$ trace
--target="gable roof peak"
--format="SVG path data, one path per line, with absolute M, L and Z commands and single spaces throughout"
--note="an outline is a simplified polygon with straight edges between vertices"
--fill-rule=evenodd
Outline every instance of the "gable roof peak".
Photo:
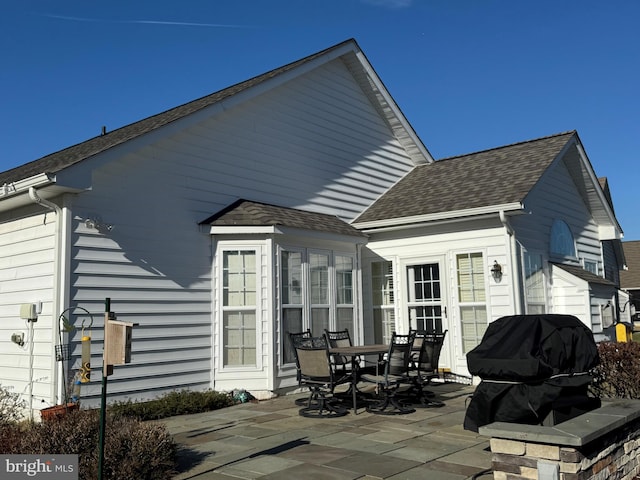
M 550 166 L 568 146 L 576 131 L 571 131 L 446 159 L 416 167 L 396 184 L 356 219 L 353 223 L 361 226 L 365 224 L 374 228 L 388 226 L 386 224 L 411 223 L 482 214 L 504 210 L 514 210 L 521 211 L 526 197 Z M 509 182 L 504 182 L 504 172 L 509 172 Z
M 335 45 L 264 73 L 188 102 L 107 132 L 105 128 L 96 136 L 24 164 L 0 173 L 0 185 L 13 183 L 43 173 L 52 174 L 60 171 L 79 162 L 149 133 L 197 112 L 235 95 L 321 58 L 326 57 L 328 61 L 332 59 L 331 54 L 342 55 L 350 51 L 356 54 L 362 52 L 355 39 L 351 38 Z

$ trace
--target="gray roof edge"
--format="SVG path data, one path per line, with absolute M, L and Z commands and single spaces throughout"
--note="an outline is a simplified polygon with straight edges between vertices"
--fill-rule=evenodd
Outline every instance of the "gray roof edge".
M 421 215 L 402 217 L 396 217 L 385 219 L 361 222 L 355 221 L 350 224 L 361 230 L 373 229 L 380 230 L 402 228 L 414 228 L 418 226 L 429 224 L 436 224 L 455 221 L 461 221 L 484 216 L 505 213 L 523 212 L 525 207 L 522 202 L 516 202 L 512 203 L 495 205 L 489 205 L 484 207 L 472 208 L 464 210 L 450 211 Z
M 263 84 L 308 63 L 321 61 L 330 61 L 351 51 L 356 54 L 361 51 L 355 39 L 351 38 L 337 44 L 297 60 L 255 76 L 225 88 L 117 128 L 105 134 L 101 134 L 0 173 L 0 184 L 11 183 L 33 176 L 39 173 L 55 173 L 112 148 L 149 133 L 204 109 L 258 85 Z
M 513 147 L 541 141 L 547 140 L 558 137 L 576 135 L 578 131 L 574 130 L 570 130 L 562 132 L 532 139 L 521 141 L 499 146 L 471 152 L 463 154 L 447 157 L 442 158 L 437 160 L 438 162 L 458 159 L 463 157 L 474 156 L 479 154 Z

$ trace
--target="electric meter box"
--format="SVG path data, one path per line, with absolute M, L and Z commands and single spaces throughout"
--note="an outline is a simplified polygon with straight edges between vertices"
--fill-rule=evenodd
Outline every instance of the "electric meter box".
M 119 365 L 131 363 L 131 354 L 132 332 L 134 324 L 120 321 L 108 320 L 105 335 L 109 339 L 106 343 L 105 362 L 110 365 Z

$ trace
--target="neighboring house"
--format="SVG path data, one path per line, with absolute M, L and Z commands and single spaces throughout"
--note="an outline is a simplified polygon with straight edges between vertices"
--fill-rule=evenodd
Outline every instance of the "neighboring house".
M 620 284 L 622 289 L 630 295 L 629 304 L 624 306 L 626 311 L 628 311 L 634 324 L 640 326 L 640 241 L 627 241 L 622 243 L 628 269 L 620 272 Z
M 625 294 L 618 293 L 618 265 L 623 263 L 619 228 L 608 196 L 598 182 L 575 132 L 435 162 L 391 97 L 355 41 L 351 40 L 221 91 L 113 131 L 0 174 L 0 382 L 31 398 L 34 409 L 59 401 L 63 395 L 62 370 L 78 367 L 84 310 L 92 312 L 92 382 L 82 387 L 82 401 L 94 406 L 99 398 L 105 297 L 120 320 L 134 323 L 132 364 L 116 367 L 108 388 L 110 399 L 149 398 L 176 388 L 229 390 L 243 387 L 259 396 L 297 384 L 286 331 L 349 328 L 357 342 L 387 339 L 391 331 L 420 327 L 449 330 L 441 366 L 466 374 L 465 353 L 478 343 L 488 322 L 506 314 L 551 312 L 575 314 L 604 339 Z M 37 323 L 20 320 L 20 305 L 33 302 L 40 310 Z M 70 345 L 72 357 L 60 363 L 55 356 L 58 343 Z M 59 333 L 59 317 L 64 311 L 77 329 Z M 25 333 L 24 346 L 10 342 L 13 333 Z

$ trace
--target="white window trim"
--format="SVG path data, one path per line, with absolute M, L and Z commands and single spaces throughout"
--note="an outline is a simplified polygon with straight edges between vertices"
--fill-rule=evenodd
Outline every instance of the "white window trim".
M 216 312 L 217 322 L 217 362 L 218 366 L 217 370 L 221 373 L 240 372 L 255 372 L 263 370 L 262 325 L 262 308 L 264 301 L 262 293 L 263 252 L 264 246 L 253 243 L 228 243 L 220 240 L 216 247 L 216 253 L 215 264 L 216 268 L 217 300 Z M 224 252 L 242 250 L 246 251 L 250 250 L 255 251 L 256 257 L 256 303 L 255 307 L 256 325 L 256 366 L 228 366 L 224 364 L 224 329 L 223 268 L 223 258 Z
M 453 264 L 452 274 L 454 286 L 452 290 L 452 296 L 455 302 L 454 317 L 456 328 L 459 332 L 459 338 L 457 347 L 461 353 L 461 356 L 465 356 L 464 350 L 464 339 L 462 325 L 462 307 L 485 307 L 487 327 L 491 321 L 491 285 L 490 280 L 491 276 L 487 253 L 485 249 L 469 249 L 452 252 L 452 258 Z M 463 255 L 472 255 L 478 254 L 482 255 L 484 291 L 485 298 L 484 301 L 471 301 L 463 302 L 460 298 L 460 292 L 458 264 L 458 256 Z
M 548 313 L 550 309 L 549 300 L 548 283 L 551 276 L 548 266 L 548 260 L 542 252 L 530 251 L 523 248 L 521 256 L 522 288 L 523 303 L 526 315 L 530 313 L 529 306 L 542 306 L 545 312 Z M 527 296 L 526 285 L 526 269 L 525 256 L 528 255 L 540 255 L 541 268 L 543 279 L 542 291 L 543 297 L 543 302 L 535 302 L 529 303 Z
M 383 318 L 387 312 L 392 312 L 393 321 L 393 325 L 387 333 L 384 328 L 384 320 L 381 326 L 383 340 L 391 337 L 391 332 L 396 330 L 396 325 L 398 313 L 397 311 L 398 307 L 396 286 L 397 282 L 397 267 L 395 259 L 377 259 L 369 261 L 367 266 L 369 275 L 371 302 L 370 306 L 372 315 L 371 327 L 375 329 L 374 320 L 376 311 L 380 311 Z M 379 263 L 389 264 L 391 267 L 391 289 L 390 289 L 392 301 L 387 304 L 376 304 L 374 300 L 374 296 L 376 292 L 373 282 L 374 278 L 373 267 L 374 264 L 381 264 Z M 384 294 L 382 290 L 381 291 L 384 298 Z M 384 274 L 385 278 L 388 274 Z
M 441 316 L 442 320 L 443 330 L 451 328 L 450 303 L 450 286 L 451 280 L 447 275 L 449 263 L 445 255 L 428 255 L 422 256 L 401 257 L 393 264 L 394 272 L 396 307 L 396 327 L 399 332 L 407 332 L 411 326 L 410 323 L 409 312 L 410 308 L 417 306 L 432 305 L 439 303 L 442 308 Z M 407 274 L 408 268 L 413 266 L 438 263 L 440 270 L 440 302 L 414 302 L 409 300 L 410 296 L 409 290 L 411 286 Z
M 602 276 L 600 274 L 600 262 L 596 260 L 595 261 L 593 260 L 587 259 L 583 257 L 582 260 L 582 265 L 583 269 L 598 276 Z M 596 271 L 594 272 L 587 267 L 587 264 L 590 264 L 595 265 L 595 269 Z

